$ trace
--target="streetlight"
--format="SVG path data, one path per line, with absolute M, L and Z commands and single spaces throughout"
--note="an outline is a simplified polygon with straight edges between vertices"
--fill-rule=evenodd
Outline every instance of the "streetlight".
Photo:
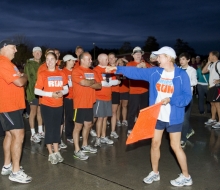
M 94 61 L 95 59 L 95 43 L 93 43 L 94 49 Z

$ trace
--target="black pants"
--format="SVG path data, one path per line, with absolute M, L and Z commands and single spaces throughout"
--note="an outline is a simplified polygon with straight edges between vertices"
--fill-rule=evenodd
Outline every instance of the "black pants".
M 62 117 L 63 111 L 63 106 L 59 107 L 50 107 L 45 105 L 41 105 L 41 112 L 42 116 L 45 126 L 45 144 L 60 143 L 60 125 Z
M 149 92 L 146 92 L 142 94 L 129 94 L 129 100 L 128 117 L 128 130 L 132 130 L 135 122 L 134 122 L 136 115 L 137 117 L 137 113 L 139 113 L 140 109 L 141 109 L 145 108 L 149 106 Z
M 72 134 L 73 134 L 74 125 L 73 118 L 73 100 L 68 98 L 64 98 L 64 107 L 65 123 L 65 134 L 67 139 L 71 139 L 73 138 Z

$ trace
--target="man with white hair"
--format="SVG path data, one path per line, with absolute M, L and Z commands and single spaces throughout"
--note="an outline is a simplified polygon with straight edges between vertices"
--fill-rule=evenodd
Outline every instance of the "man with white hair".
M 28 78 L 28 82 L 26 88 L 26 93 L 27 99 L 30 105 L 30 111 L 29 122 L 31 130 L 31 136 L 30 140 L 36 143 L 40 142 L 41 140 L 39 139 L 44 138 L 45 135 L 43 131 L 42 122 L 41 112 L 40 109 L 38 95 L 37 97 L 34 93 L 35 84 L 37 79 L 37 73 L 38 69 L 42 63 L 41 61 L 42 51 L 40 47 L 34 47 L 33 50 L 33 58 L 28 60 L 27 61 L 24 68 L 24 73 L 27 74 Z M 38 128 L 38 133 L 35 132 L 35 119 L 37 116 Z
M 16 51 L 17 53 L 16 44 L 11 40 L 4 40 L 0 42 L 0 97 L 0 121 L 5 132 L 5 136 L 3 144 L 4 156 L 4 165 L 1 172 L 2 175 L 9 175 L 9 179 L 12 181 L 22 183 L 28 183 L 32 181 L 32 178 L 24 173 L 24 172 L 20 167 L 20 162 L 22 150 L 22 146 L 24 138 L 24 124 L 22 114 L 25 107 L 25 103 L 24 92 L 23 86 L 25 86 L 27 81 L 27 75 L 19 72 L 18 68 L 10 61 L 14 58 Z

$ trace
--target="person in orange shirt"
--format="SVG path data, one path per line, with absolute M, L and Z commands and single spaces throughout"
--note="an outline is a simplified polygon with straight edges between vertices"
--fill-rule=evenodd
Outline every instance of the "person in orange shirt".
M 94 69 L 102 80 L 101 82 L 102 84 L 102 89 L 98 90 L 96 90 L 96 102 L 94 105 L 93 109 L 94 117 L 97 118 L 96 127 L 96 131 L 97 135 L 95 145 L 93 146 L 101 146 L 101 143 L 106 144 L 113 144 L 114 142 L 107 137 L 106 134 L 107 118 L 111 116 L 112 116 L 112 103 L 111 101 L 112 97 L 112 93 L 111 86 L 114 85 L 118 85 L 119 80 L 111 80 L 110 75 L 108 74 L 104 74 L 105 72 L 105 68 L 108 64 L 108 56 L 105 54 L 100 54 L 98 57 L 99 65 L 94 68 Z
M 59 67 L 61 69 L 68 79 L 68 82 L 69 92 L 64 98 L 64 109 L 65 127 L 65 134 L 68 142 L 73 143 L 73 129 L 74 125 L 73 118 L 73 100 L 72 83 L 72 79 L 71 74 L 72 76 L 72 70 L 77 59 L 71 55 L 68 54 L 63 57 L 63 61 L 61 63 Z
M 32 177 L 25 174 L 23 169 L 20 168 L 20 162 L 22 150 L 22 146 L 24 138 L 24 124 L 22 114 L 25 107 L 25 97 L 24 90 L 23 86 L 25 86 L 27 81 L 27 75 L 19 72 L 18 68 L 14 65 L 11 61 L 14 57 L 17 51 L 15 42 L 11 40 L 2 40 L 0 43 L 0 98 L 0 121 L 4 131 L 5 131 L 5 136 L 3 144 L 4 156 L 4 165 L 1 172 L 2 175 L 9 175 L 9 180 L 16 182 L 23 183 L 28 183 L 32 181 Z
M 84 52 L 84 50 L 81 46 L 77 46 L 75 49 L 75 53 L 77 57 L 77 60 L 75 62 L 74 68 L 77 68 L 80 64 L 79 56 Z
M 117 113 L 118 108 L 120 103 L 120 99 L 119 86 L 120 82 L 119 81 L 118 85 L 113 86 L 111 87 L 112 91 L 112 109 L 111 126 L 111 132 L 110 136 L 114 138 L 119 138 L 118 134 L 116 132 Z M 109 53 L 108 56 L 109 65 L 113 66 L 117 66 L 116 63 L 117 58 L 116 57 L 114 53 Z M 112 75 L 112 77 L 114 80 L 117 79 L 118 76 Z
M 92 126 L 93 116 L 93 105 L 96 101 L 95 92 L 96 89 L 101 89 L 101 81 L 96 72 L 90 69 L 91 63 L 92 63 L 91 56 L 88 52 L 84 52 L 79 56 L 80 66 L 73 69 L 72 76 L 73 87 L 74 117 L 73 119 L 75 123 L 73 134 L 74 145 L 75 145 L 74 157 L 81 160 L 86 160 L 90 157 L 83 153 L 96 153 L 97 149 L 91 147 L 88 143 L 88 138 L 90 130 Z M 83 142 L 80 150 L 79 143 L 79 134 L 83 127 L 82 135 L 83 137 Z
M 58 60 L 56 65 L 59 66 L 60 65 L 62 60 L 59 60 L 60 54 L 60 50 L 56 48 L 54 48 L 54 52 L 56 55 Z
M 129 99 L 128 118 L 128 135 L 130 134 L 135 122 L 135 118 L 140 109 L 141 109 L 145 108 L 149 106 L 149 93 L 148 91 L 149 83 L 145 81 L 138 80 L 134 80 L 130 79 L 129 84 L 130 88 L 129 95 Z M 132 54 L 134 61 L 127 63 L 126 67 L 127 66 L 136 67 L 142 68 L 146 68 L 147 67 L 145 62 L 141 62 L 142 56 L 144 53 L 140 47 L 135 47 Z
M 42 116 L 45 126 L 45 143 L 47 147 L 49 154 L 48 160 L 53 164 L 58 164 L 56 163 L 61 162 L 64 160 L 60 153 L 58 149 L 58 143 L 60 143 L 60 124 L 62 119 L 63 109 L 63 95 L 67 94 L 68 92 L 67 79 L 64 73 L 60 70 L 56 69 L 57 58 L 55 53 L 49 52 L 46 56 L 46 62 L 48 69 L 39 73 L 35 87 L 35 94 L 41 96 L 42 96 L 41 105 L 41 110 Z M 54 148 L 54 152 L 53 154 L 52 147 L 52 143 Z
M 117 112 L 117 126 L 122 126 L 120 125 L 127 126 L 128 126 L 127 117 L 127 110 L 129 95 L 129 79 L 128 79 L 124 76 L 121 75 L 120 77 L 121 83 L 119 86 L 120 98 L 120 103 Z M 117 60 L 117 65 L 120 66 L 126 66 L 126 62 L 127 63 L 123 58 L 121 58 Z M 122 122 L 120 121 L 121 111 L 122 113 Z

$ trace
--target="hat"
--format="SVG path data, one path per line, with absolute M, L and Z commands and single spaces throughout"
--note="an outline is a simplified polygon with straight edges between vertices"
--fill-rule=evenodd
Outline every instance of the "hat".
M 14 41 L 10 39 L 5 39 L 1 41 L 0 44 L 0 48 L 3 48 L 4 46 L 11 45 L 16 45 L 18 44 Z
M 143 56 L 144 52 L 144 50 L 143 52 L 141 48 L 137 46 L 137 48 L 136 46 L 133 50 L 133 53 L 130 55 L 134 55 L 136 53 L 141 53 Z
M 150 59 L 156 59 L 158 56 L 152 53 L 151 52 Z
M 170 56 L 175 59 L 176 58 L 176 54 L 173 48 L 166 46 L 165 46 L 161 48 L 157 51 L 153 51 L 152 53 L 156 55 L 165 54 Z
M 39 47 L 34 47 L 32 51 L 33 52 L 37 51 L 41 51 L 43 50 Z
M 69 60 L 77 60 L 77 58 L 76 58 L 71 55 L 68 54 L 63 57 L 63 61 L 65 62 Z

